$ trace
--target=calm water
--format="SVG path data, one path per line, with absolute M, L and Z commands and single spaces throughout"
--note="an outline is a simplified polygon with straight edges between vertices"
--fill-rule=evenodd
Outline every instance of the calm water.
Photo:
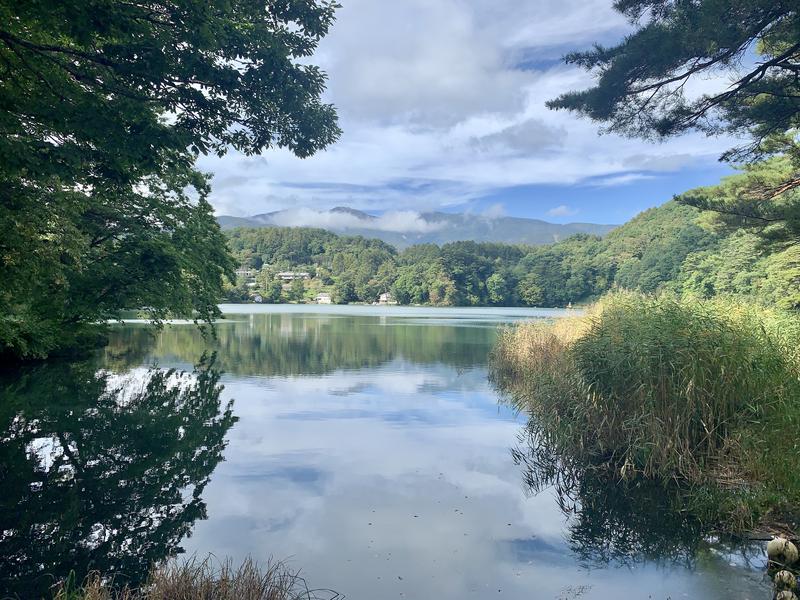
M 702 538 L 675 515 L 664 514 L 659 495 L 643 489 L 640 497 L 622 496 L 607 484 L 583 480 L 570 496 L 548 487 L 534 495 L 524 419 L 502 403 L 487 380 L 487 356 L 498 327 L 514 320 L 558 316 L 558 311 L 498 309 L 415 309 L 364 307 L 226 307 L 229 319 L 220 324 L 215 356 L 196 366 L 207 346 L 193 325 L 175 324 L 154 336 L 140 323 L 115 327 L 111 345 L 94 361 L 29 368 L 0 378 L 0 414 L 6 427 L 0 448 L 0 581 L 6 590 L 24 596 L 47 586 L 48 575 L 95 567 L 134 579 L 149 562 L 181 549 L 200 556 L 286 558 L 315 586 L 333 588 L 351 599 L 572 598 L 753 598 L 770 598 L 760 546 L 735 548 Z

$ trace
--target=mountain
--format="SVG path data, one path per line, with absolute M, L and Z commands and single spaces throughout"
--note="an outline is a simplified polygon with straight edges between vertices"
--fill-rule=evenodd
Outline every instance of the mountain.
M 617 225 L 582 223 L 557 224 L 535 219 L 512 217 L 492 217 L 467 213 L 456 214 L 439 212 L 417 213 L 409 211 L 388 212 L 378 216 L 346 207 L 337 207 L 327 211 L 318 211 L 310 209 L 292 209 L 259 214 L 250 217 L 218 216 L 217 220 L 222 228 L 300 226 L 322 228 L 338 234 L 355 235 L 380 239 L 400 249 L 416 244 L 431 243 L 440 245 L 448 242 L 470 240 L 478 242 L 501 242 L 511 244 L 541 245 L 559 241 L 578 233 L 584 233 L 604 236 Z

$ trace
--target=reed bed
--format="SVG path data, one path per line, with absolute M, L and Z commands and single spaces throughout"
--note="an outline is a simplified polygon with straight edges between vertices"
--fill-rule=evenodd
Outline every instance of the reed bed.
M 90 573 L 81 584 L 76 585 L 72 577 L 58 587 L 54 595 L 54 600 L 320 600 L 324 599 L 335 600 L 341 597 L 331 590 L 311 590 L 298 572 L 291 570 L 282 562 L 269 562 L 264 568 L 249 558 L 237 567 L 230 560 L 218 564 L 210 557 L 203 560 L 191 560 L 184 562 L 170 561 L 152 570 L 145 584 L 138 588 L 115 585 L 114 579 L 109 579 L 98 573 Z
M 619 292 L 606 297 L 581 317 L 572 317 L 546 324 L 528 323 L 503 332 L 492 355 L 492 379 L 522 409 L 529 413 L 540 440 L 565 460 L 617 470 L 623 479 L 638 476 L 701 486 L 713 481 L 718 488 L 734 491 L 738 499 L 749 495 L 768 505 L 800 499 L 798 426 L 800 422 L 800 332 L 797 315 L 721 300 L 705 301 Z

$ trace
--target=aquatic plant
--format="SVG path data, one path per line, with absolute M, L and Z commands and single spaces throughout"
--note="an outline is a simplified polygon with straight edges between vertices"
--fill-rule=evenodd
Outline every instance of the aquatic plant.
M 326 598 L 333 600 L 341 596 L 331 590 L 310 590 L 298 571 L 292 571 L 283 562 L 269 562 L 263 567 L 248 557 L 241 565 L 235 567 L 229 559 L 218 564 L 209 557 L 203 560 L 171 561 L 152 569 L 146 583 L 139 588 L 115 587 L 113 579 L 107 579 L 97 572 L 91 573 L 80 585 L 76 585 L 73 574 L 55 590 L 54 600 L 173 600 L 178 599 L 189 600 L 315 600 Z
M 502 333 L 492 356 L 492 379 L 530 418 L 539 438 L 563 462 L 614 470 L 620 479 L 644 478 L 708 488 L 703 499 L 718 510 L 709 510 L 703 517 L 718 518 L 723 511 L 731 528 L 750 527 L 758 514 L 800 495 L 800 478 L 795 472 L 798 456 L 796 435 L 800 406 L 800 362 L 798 358 L 799 325 L 794 315 L 719 299 L 708 301 L 618 292 L 604 298 L 584 315 L 547 324 L 528 323 Z

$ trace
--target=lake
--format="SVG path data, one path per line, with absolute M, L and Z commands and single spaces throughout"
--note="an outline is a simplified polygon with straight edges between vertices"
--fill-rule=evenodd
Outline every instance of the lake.
M 640 497 L 621 496 L 612 486 L 584 481 L 571 495 L 556 486 L 532 485 L 524 418 L 499 397 L 487 378 L 487 359 L 498 328 L 518 320 L 559 317 L 564 311 L 523 309 L 437 309 L 377 307 L 225 305 L 216 343 L 208 343 L 192 324 L 173 324 L 154 334 L 140 322 L 114 326 L 109 346 L 93 360 L 34 366 L 1 375 L 0 410 L 6 429 L 0 444 L 0 580 L 8 593 L 30 594 L 47 588 L 52 576 L 95 567 L 134 581 L 150 562 L 182 549 L 189 555 L 286 560 L 315 587 L 331 588 L 351 599 L 545 598 L 554 600 L 640 598 L 767 599 L 771 593 L 761 544 L 739 545 L 708 538 L 662 507 L 659 490 L 643 490 Z

